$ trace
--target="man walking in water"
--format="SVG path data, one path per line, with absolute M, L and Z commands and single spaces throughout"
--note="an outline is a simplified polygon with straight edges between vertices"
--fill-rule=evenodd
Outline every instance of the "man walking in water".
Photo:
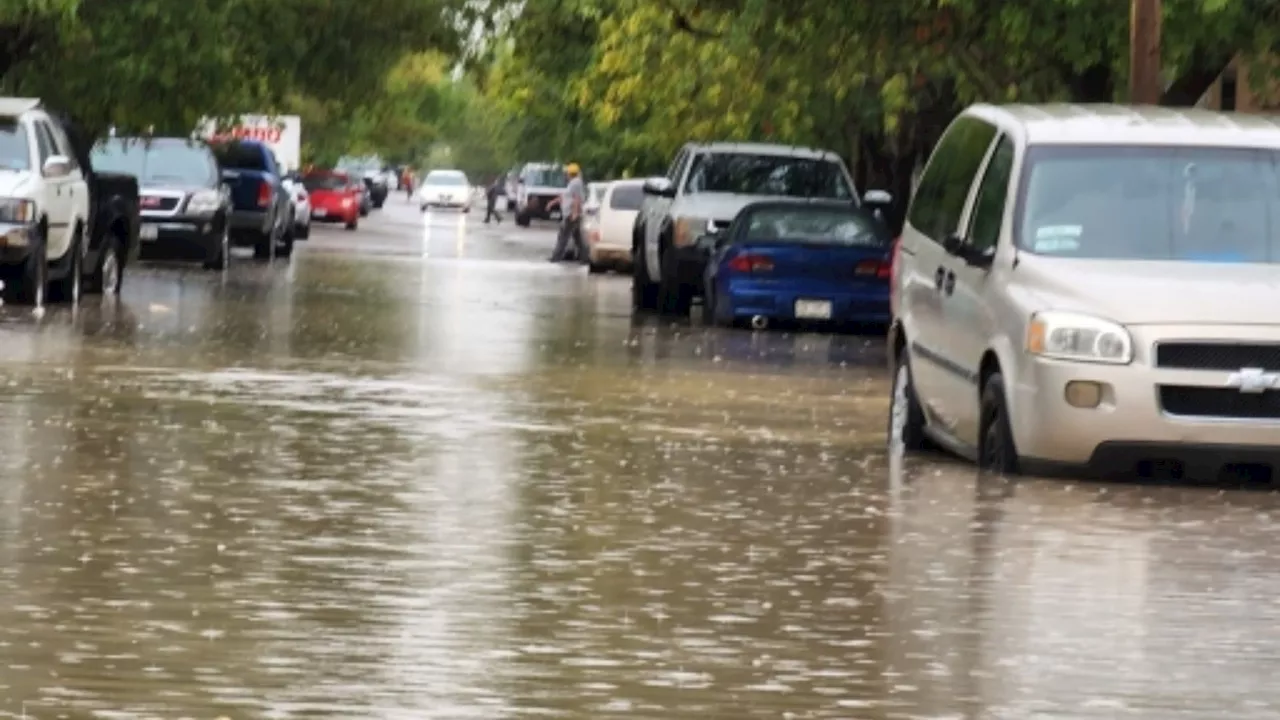
M 486 224 L 490 223 L 490 218 L 495 219 L 497 223 L 502 223 L 502 218 L 496 208 L 498 196 L 502 186 L 501 184 L 503 180 L 502 176 L 495 176 L 486 189 L 486 196 L 487 208 L 484 223 Z
M 570 180 L 559 202 L 562 215 L 562 221 L 556 245 L 550 260 L 552 262 L 564 262 L 567 258 L 568 243 L 571 237 L 574 241 L 577 261 L 586 264 L 589 260 L 589 251 L 582 235 L 581 223 L 583 207 L 585 200 L 585 191 L 580 175 L 580 167 L 575 163 L 570 163 L 565 168 Z

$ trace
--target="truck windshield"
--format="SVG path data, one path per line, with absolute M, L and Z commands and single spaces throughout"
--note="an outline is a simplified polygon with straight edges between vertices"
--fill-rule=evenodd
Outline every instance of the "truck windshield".
M 26 133 L 22 126 L 13 118 L 0 119 L 0 168 L 17 171 L 25 171 L 30 169 L 30 149 Z
M 784 155 L 713 152 L 698 155 L 694 160 L 685 183 L 685 193 L 706 192 L 764 196 L 802 197 L 838 200 L 853 200 L 853 191 L 841 164 L 825 159 Z
M 228 169 L 255 171 L 268 171 L 266 153 L 258 146 L 233 142 L 213 146 L 221 167 Z
M 188 185 L 211 186 L 216 184 L 217 173 L 214 159 L 206 147 L 183 140 L 172 140 L 166 139 L 149 141 L 139 138 L 116 138 L 101 142 L 95 146 L 91 157 L 94 168 L 98 170 L 128 174 L 136 177 L 141 185 Z
M 1172 146 L 1076 146 L 1032 146 L 1027 155 L 1028 170 L 1020 188 L 1016 244 L 1024 250 L 1041 255 L 1091 259 L 1214 262 L 1280 263 L 1280 153 L 1269 149 Z

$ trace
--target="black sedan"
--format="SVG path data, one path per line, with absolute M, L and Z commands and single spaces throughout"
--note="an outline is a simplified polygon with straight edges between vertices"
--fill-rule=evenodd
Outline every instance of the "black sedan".
M 99 143 L 92 153 L 93 167 L 110 172 L 126 173 L 138 177 L 140 216 L 139 238 L 142 257 L 176 257 L 201 261 L 207 269 L 225 269 L 229 261 L 229 228 L 230 196 L 222 184 L 220 167 L 212 150 L 204 142 L 182 138 L 112 137 Z

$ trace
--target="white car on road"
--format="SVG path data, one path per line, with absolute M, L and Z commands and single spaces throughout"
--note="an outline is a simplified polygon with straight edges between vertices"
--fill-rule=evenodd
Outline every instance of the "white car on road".
M 79 278 L 85 253 L 91 207 L 85 169 L 80 167 L 68 136 L 59 122 L 43 110 L 39 100 L 27 98 L 0 98 L 0 185 L 0 264 L 16 268 L 17 272 L 11 281 L 21 301 L 38 305 L 43 304 L 47 288 L 61 299 L 75 301 L 80 288 Z
M 294 239 L 304 240 L 309 238 L 309 233 L 312 213 L 309 194 L 299 178 L 289 177 L 283 181 L 284 188 L 289 192 L 294 215 Z
M 464 172 L 457 170 L 432 170 L 424 177 L 417 193 L 417 197 L 420 208 L 423 212 L 433 207 L 459 208 L 468 213 L 472 202 L 472 187 Z
M 589 271 L 596 273 L 610 268 L 630 270 L 632 258 L 632 244 L 634 225 L 644 199 L 644 179 L 629 179 L 603 183 L 590 183 L 601 187 L 597 196 L 594 192 L 585 209 L 586 218 L 583 225 L 590 254 Z

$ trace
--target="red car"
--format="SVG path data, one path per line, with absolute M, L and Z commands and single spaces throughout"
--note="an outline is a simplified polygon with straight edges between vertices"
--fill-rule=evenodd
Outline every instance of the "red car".
M 319 222 L 343 222 L 347 230 L 355 230 L 358 225 L 361 197 L 347 173 L 320 171 L 309 173 L 303 176 L 303 185 L 310 194 L 312 220 Z

